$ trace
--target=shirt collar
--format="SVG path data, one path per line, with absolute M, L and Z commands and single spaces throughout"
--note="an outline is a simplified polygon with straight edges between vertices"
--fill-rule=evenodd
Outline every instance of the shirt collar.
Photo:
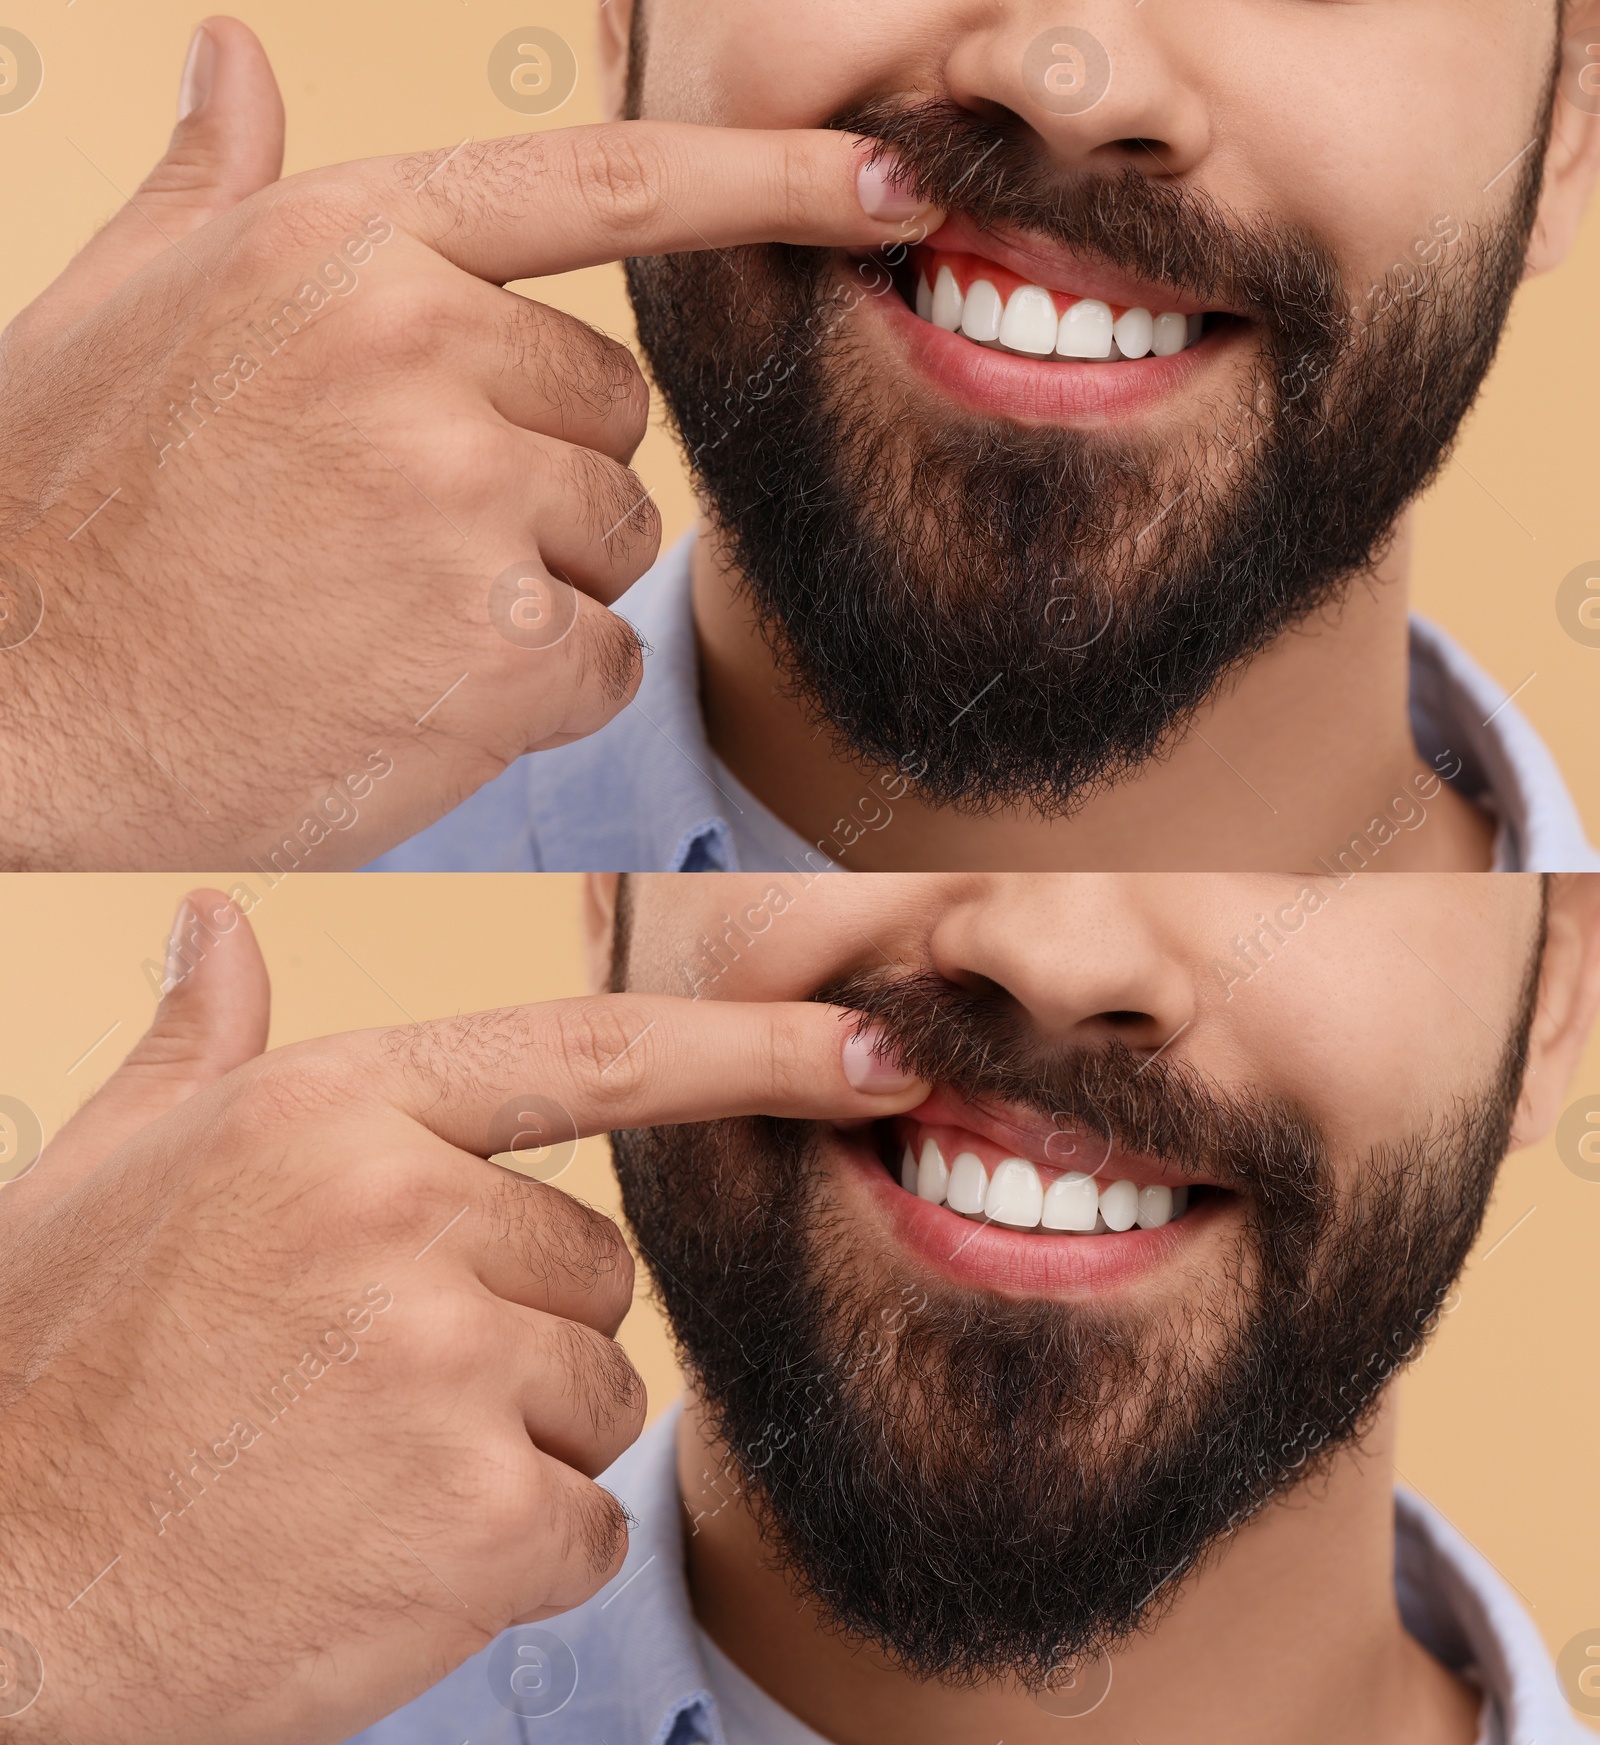
M 1479 1745 L 1558 1745 L 1590 1738 L 1568 1709 L 1539 1631 L 1498 1572 L 1432 1505 L 1404 1487 L 1397 1489 L 1396 1585 L 1399 1607 L 1406 1630 L 1440 1662 L 1482 1686 L 1488 1699 Z
M 1551 753 L 1502 687 L 1438 627 L 1414 614 L 1411 621 L 1410 685 L 1412 730 L 1422 759 L 1497 818 L 1503 834 L 1495 871 L 1574 871 L 1600 869 L 1600 858 L 1589 844 L 1580 816 Z

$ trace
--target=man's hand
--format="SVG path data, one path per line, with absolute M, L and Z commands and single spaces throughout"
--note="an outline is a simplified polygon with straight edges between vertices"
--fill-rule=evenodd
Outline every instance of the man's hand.
M 629 462 L 647 427 L 648 391 L 630 351 L 578 320 L 503 289 L 504 283 L 647 254 L 768 240 L 869 248 L 910 234 L 910 206 L 867 161 L 862 143 L 831 132 L 739 132 L 643 122 L 567 129 L 280 179 L 284 109 L 261 45 L 240 23 L 215 18 L 204 28 L 170 153 L 131 204 L 0 338 L 0 821 L 4 863 L 24 869 L 239 865 L 249 856 L 325 871 L 354 867 L 440 817 L 521 754 L 593 733 L 630 701 L 641 674 L 637 638 L 608 608 L 655 559 L 660 520 Z
M 198 893 L 179 933 L 204 945 L 203 959 L 164 999 L 153 1028 L 108 1086 L 65 1128 L 32 1172 L 0 1193 L 0 1645 L 26 1641 L 44 1664 L 43 1691 L 5 1737 L 82 1745 L 232 1745 L 341 1740 L 412 1698 L 508 1626 L 578 1605 L 617 1571 L 627 1546 L 622 1510 L 593 1480 L 636 1436 L 644 1419 L 643 1385 L 613 1337 L 632 1300 L 633 1261 L 616 1226 L 555 1188 L 487 1163 L 535 1115 L 547 1138 L 746 1113 L 857 1120 L 906 1110 L 926 1093 L 880 1062 L 835 1009 L 609 996 L 343 1037 L 266 1054 L 267 976 L 249 929 L 216 893 Z

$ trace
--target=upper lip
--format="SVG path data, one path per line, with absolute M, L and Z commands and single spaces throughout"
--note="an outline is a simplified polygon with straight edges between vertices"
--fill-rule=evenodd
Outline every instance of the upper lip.
M 1020 276 L 1026 281 L 1063 294 L 1098 299 L 1112 305 L 1191 315 L 1211 313 L 1245 314 L 1216 301 L 1203 301 L 1170 285 L 1142 282 L 1115 269 L 1092 254 L 1044 241 L 981 228 L 959 213 L 949 216 L 940 228 L 927 238 L 927 247 L 982 256 Z
M 1050 1151 L 1050 1141 L 1060 1133 L 1086 1132 L 1096 1153 L 1089 1166 L 1102 1183 L 1128 1178 L 1141 1185 L 1193 1186 L 1220 1185 L 1214 1176 L 1130 1151 L 1112 1140 L 1101 1167 L 1094 1168 L 1104 1136 L 1096 1134 L 1092 1126 L 1079 1124 L 1064 1118 L 1052 1119 L 1030 1110 L 1003 1109 L 972 1103 L 947 1085 L 937 1085 L 923 1103 L 906 1113 L 905 1120 L 933 1127 L 958 1127 L 1007 1150 L 1008 1154 L 1058 1172 L 1073 1169 L 1073 1162 Z

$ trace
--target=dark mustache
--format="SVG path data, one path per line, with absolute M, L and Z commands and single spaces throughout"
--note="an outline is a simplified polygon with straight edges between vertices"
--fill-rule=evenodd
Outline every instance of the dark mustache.
M 1336 350 L 1350 320 L 1339 267 L 1326 248 L 1299 228 L 1229 214 L 1213 199 L 1191 186 L 1126 167 L 1118 172 L 1066 172 L 1049 162 L 1042 140 L 1019 119 L 987 120 L 944 98 L 909 104 L 882 98 L 840 113 L 828 125 L 879 141 L 897 155 L 918 196 L 952 212 L 959 211 L 985 229 L 1009 228 L 1094 254 L 1121 271 L 1249 315 L 1266 326 L 1289 352 Z
M 1222 1091 L 1185 1062 L 1141 1056 L 1119 1040 L 1092 1046 L 1053 1047 L 1039 1042 L 1008 997 L 968 991 L 932 973 L 871 970 L 851 974 L 818 991 L 814 998 L 857 1012 L 884 1034 L 886 1051 L 898 1066 L 936 1084 L 949 1086 L 980 1109 L 1027 1109 L 1066 1127 L 1073 1124 L 1121 1147 L 1242 1192 L 1285 1215 L 1316 1217 L 1331 1190 L 1327 1145 L 1314 1120 L 1282 1099 Z

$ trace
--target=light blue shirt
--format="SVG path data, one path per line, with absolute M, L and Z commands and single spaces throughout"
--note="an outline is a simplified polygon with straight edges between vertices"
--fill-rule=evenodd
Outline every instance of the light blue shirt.
M 830 853 L 802 838 L 730 777 L 708 743 L 699 697 L 699 672 L 690 583 L 691 534 L 669 551 L 627 595 L 622 605 L 649 648 L 637 699 L 599 733 L 572 745 L 522 758 L 448 816 L 373 864 L 376 871 L 823 871 L 832 868 Z M 1600 870 L 1600 864 L 1553 757 L 1504 691 L 1437 627 L 1413 618 L 1410 657 L 1412 727 L 1422 761 L 1446 773 L 1459 768 L 1452 785 L 1491 814 L 1498 824 L 1495 870 L 1545 872 Z
M 636 1521 L 623 1569 L 587 1604 L 544 1625 L 515 1627 L 416 1701 L 358 1736 L 350 1745 L 728 1745 L 714 1690 L 729 1687 L 729 1668 L 709 1669 L 687 1590 L 683 1546 L 688 1517 L 680 1499 L 673 1437 L 677 1413 L 670 1412 L 650 1430 L 600 1481 L 622 1501 Z M 1562 1700 L 1554 1667 L 1531 1620 L 1491 1566 L 1423 1500 L 1403 1489 L 1396 1494 L 1396 1592 L 1404 1627 L 1439 1660 L 1486 1692 L 1479 1745 L 1595 1745 Z M 814 1737 L 732 1669 L 739 1690 L 738 1739 L 781 1745 Z M 772 1717 L 767 1732 L 755 1732 L 763 1712 Z

